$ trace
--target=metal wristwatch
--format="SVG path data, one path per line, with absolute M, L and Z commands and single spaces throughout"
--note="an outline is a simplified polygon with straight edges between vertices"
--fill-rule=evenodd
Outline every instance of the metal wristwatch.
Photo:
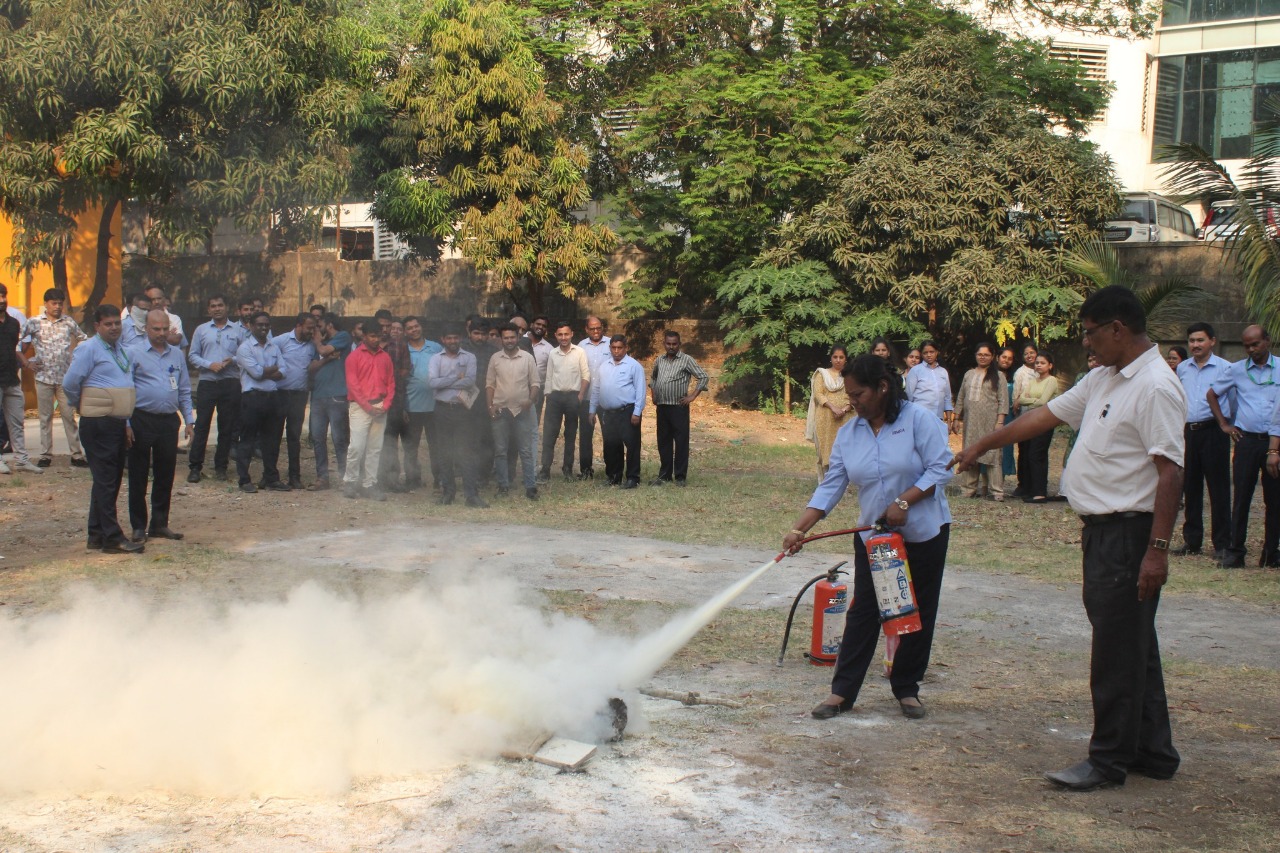
M 910 509 L 910 504 L 904 499 L 898 498 L 900 499 L 895 499 L 894 503 L 901 509 L 905 511 Z
M 1156 550 L 1163 551 L 1169 551 L 1169 541 L 1166 539 L 1155 538 L 1150 542 L 1150 547 Z

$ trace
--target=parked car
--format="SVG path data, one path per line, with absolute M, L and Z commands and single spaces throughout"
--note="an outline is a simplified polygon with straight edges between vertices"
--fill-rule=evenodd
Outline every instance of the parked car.
M 1194 217 L 1187 209 L 1156 193 L 1144 192 L 1136 192 L 1124 194 L 1121 214 L 1105 223 L 1103 239 L 1109 242 L 1170 242 L 1189 241 L 1197 239 L 1197 231 Z
M 1226 241 L 1235 236 L 1240 230 L 1240 223 L 1236 216 L 1238 204 L 1233 200 L 1213 202 L 1206 216 L 1200 232 L 1202 239 L 1209 241 Z M 1259 214 L 1271 239 L 1280 239 L 1280 206 L 1273 202 L 1256 201 L 1251 203 Z

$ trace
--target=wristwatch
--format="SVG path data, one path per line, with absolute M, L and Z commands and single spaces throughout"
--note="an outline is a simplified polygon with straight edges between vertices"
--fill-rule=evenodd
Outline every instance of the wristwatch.
M 1165 539 L 1155 538 L 1150 542 L 1150 547 L 1156 550 L 1163 551 L 1169 551 L 1169 541 Z
M 910 509 L 910 504 L 906 500 L 899 498 L 900 499 L 895 499 L 894 503 L 901 509 L 905 511 Z

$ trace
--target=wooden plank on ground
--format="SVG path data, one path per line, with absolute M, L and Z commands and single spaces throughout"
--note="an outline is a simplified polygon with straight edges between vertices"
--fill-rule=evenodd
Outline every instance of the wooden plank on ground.
M 505 750 L 499 754 L 504 758 L 515 760 L 529 760 L 534 758 L 536 753 L 552 738 L 553 733 L 549 731 L 543 731 L 533 735 L 520 746 Z
M 553 737 L 535 753 L 532 760 L 551 766 L 569 770 L 578 770 L 595 756 L 597 749 L 595 745 L 558 737 Z

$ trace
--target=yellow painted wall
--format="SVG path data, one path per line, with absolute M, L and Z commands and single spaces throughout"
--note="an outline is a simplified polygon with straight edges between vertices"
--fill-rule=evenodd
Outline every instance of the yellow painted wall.
M 77 217 L 78 226 L 66 259 L 68 280 L 68 312 L 78 321 L 84 321 L 83 308 L 93 289 L 99 225 L 101 218 L 101 207 L 94 207 Z M 10 264 L 13 230 L 11 222 L 0 213 L 0 281 L 7 285 L 10 305 L 18 308 L 31 317 L 42 309 L 44 291 L 53 286 L 51 267 L 43 266 L 29 272 L 15 272 Z M 120 305 L 122 300 L 122 283 L 121 205 L 117 205 L 111 228 L 110 257 L 108 268 L 108 287 L 103 302 Z

